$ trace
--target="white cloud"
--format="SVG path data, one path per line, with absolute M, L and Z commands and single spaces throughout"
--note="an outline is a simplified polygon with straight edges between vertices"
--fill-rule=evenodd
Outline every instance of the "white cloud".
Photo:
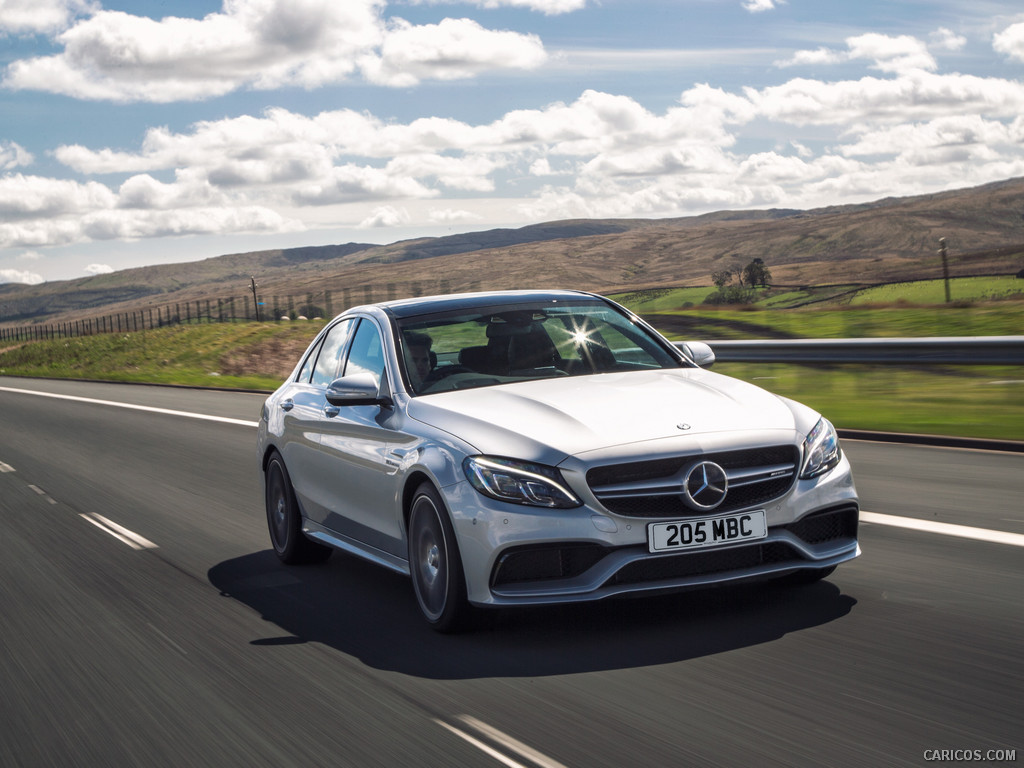
M 869 33 L 846 38 L 847 51 L 836 51 L 822 47 L 812 51 L 808 50 L 798 51 L 788 59 L 775 62 L 776 66 L 784 67 L 842 63 L 858 60 L 868 60 L 873 62 L 873 68 L 886 72 L 897 73 L 915 70 L 934 71 L 938 66 L 922 41 L 908 35 L 894 36 L 875 33 Z
M 7 141 L 0 140 L 0 170 L 6 171 L 18 167 L 23 167 L 31 165 L 34 160 L 32 154 L 16 143 Z
M 814 153 L 808 146 L 796 141 L 791 141 L 790 145 L 796 152 L 799 157 L 806 158 L 813 157 Z
M 379 228 L 390 228 L 399 226 L 410 222 L 410 217 L 407 211 L 390 206 L 382 206 L 375 209 L 370 216 L 359 223 L 358 227 L 362 229 Z
M 428 213 L 428 217 L 431 222 L 440 223 L 457 223 L 482 219 L 480 215 L 467 210 L 451 209 L 431 209 Z
M 2 84 L 9 88 L 46 91 L 89 100 L 170 102 L 213 98 L 241 88 L 271 89 L 289 86 L 312 88 L 339 83 L 360 74 L 376 84 L 407 86 L 425 79 L 447 80 L 474 76 L 489 70 L 535 68 L 547 58 L 539 38 L 513 32 L 487 30 L 469 19 L 446 19 L 437 24 L 416 26 L 395 17 L 389 23 L 381 16 L 385 0 L 225 0 L 223 11 L 200 19 L 168 17 L 158 21 L 117 11 L 100 11 L 72 26 L 55 38 L 64 51 L 55 55 L 15 61 L 8 67 Z
M 504 68 L 519 69 L 535 69 L 545 62 L 547 56 L 539 37 L 506 31 L 490 31 L 469 19 L 446 19 L 437 24 L 414 26 L 400 18 L 390 24 L 379 53 L 368 54 L 360 59 L 360 67 L 369 81 L 377 84 L 398 87 L 410 87 L 425 79 L 451 80 L 472 77 L 485 71 Z
M 539 158 L 530 165 L 529 173 L 534 176 L 547 176 L 554 175 L 554 171 L 552 169 L 549 160 L 546 158 Z
M 942 50 L 949 51 L 959 51 L 966 45 L 967 40 L 964 36 L 958 35 L 951 30 L 943 27 L 936 30 L 929 35 L 929 39 L 932 47 Z
M 874 67 L 886 72 L 899 72 L 918 69 L 931 71 L 937 69 L 937 64 L 922 41 L 907 35 L 895 37 L 876 33 L 870 33 L 846 39 L 851 59 L 866 59 L 874 61 Z
M 22 283 L 32 285 L 43 283 L 44 279 L 41 275 L 32 272 L 9 269 L 0 269 L 0 283 Z
M 845 126 L 871 122 L 893 123 L 933 118 L 951 114 L 976 114 L 1012 118 L 1024 111 L 1024 82 L 967 75 L 939 75 L 918 71 L 893 78 L 866 78 L 836 82 L 796 79 L 760 90 L 746 89 L 745 93 L 760 116 L 795 125 L 828 125 Z
M 97 182 L 77 182 L 16 174 L 0 177 L 0 248 L 57 245 L 95 240 L 134 239 L 184 235 L 295 231 L 302 228 L 301 223 L 263 205 L 253 205 L 242 199 L 210 194 L 205 198 L 184 172 L 180 184 L 166 185 L 144 176 L 130 179 L 116 192 Z
M 84 269 L 85 272 L 92 275 L 108 274 L 114 272 L 114 268 L 109 265 L 96 263 L 87 265 Z
M 52 34 L 67 28 L 73 18 L 79 15 L 94 12 L 98 9 L 98 4 L 84 0 L 0 0 L 0 36 L 7 34 Z
M 996 51 L 1005 55 L 1010 58 L 1020 61 L 1024 61 L 1024 22 L 1020 22 L 1012 25 L 1001 32 L 996 34 L 993 39 L 993 47 Z
M 745 0 L 742 4 L 743 8 L 749 12 L 754 13 L 758 13 L 776 9 L 775 8 L 775 0 Z
M 438 196 L 439 192 L 430 189 L 414 178 L 393 175 L 384 170 L 370 167 L 349 164 L 332 169 L 328 176 L 303 186 L 294 192 L 295 203 L 309 205 L 323 205 L 395 198 L 425 198 Z
M 781 68 L 796 66 L 830 65 L 849 60 L 849 55 L 823 47 L 813 50 L 804 50 L 795 52 L 789 59 L 776 61 L 775 65 Z
M 79 183 L 75 181 L 11 174 L 0 178 L 0 221 L 8 222 L 26 219 L 57 217 L 68 214 L 76 214 L 113 207 L 116 201 L 115 195 L 106 187 L 96 182 Z
M 997 121 L 986 120 L 976 114 L 941 118 L 918 124 L 903 124 L 865 132 L 858 137 L 857 141 L 842 147 L 843 155 L 850 157 L 861 156 L 879 158 L 893 157 L 891 161 L 909 167 L 919 168 L 927 166 L 945 168 L 968 165 L 979 167 L 1000 162 L 1002 158 L 1011 156 L 1021 137 L 1015 128 L 1021 123 L 1017 121 L 1010 125 Z
M 412 4 L 444 5 L 460 3 L 467 3 L 484 9 L 495 9 L 504 7 L 523 8 L 541 12 L 547 15 L 556 15 L 581 10 L 586 6 L 586 0 L 412 0 Z

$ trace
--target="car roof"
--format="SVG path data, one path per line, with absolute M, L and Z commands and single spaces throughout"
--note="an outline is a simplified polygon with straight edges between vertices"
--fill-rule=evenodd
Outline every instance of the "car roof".
M 376 305 L 398 319 L 439 312 L 469 310 L 497 305 L 508 305 L 550 303 L 571 300 L 591 300 L 604 301 L 600 296 L 580 291 L 560 290 L 521 290 L 519 291 L 499 291 L 423 297 L 382 302 Z

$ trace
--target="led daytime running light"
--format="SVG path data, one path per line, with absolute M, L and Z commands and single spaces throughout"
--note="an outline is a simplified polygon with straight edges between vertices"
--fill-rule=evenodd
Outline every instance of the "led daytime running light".
M 558 470 L 530 463 L 501 459 L 495 459 L 479 456 L 466 458 L 463 469 L 474 488 L 483 494 L 501 501 L 519 504 L 552 508 L 569 508 L 579 506 L 582 502 L 567 488 L 560 481 Z

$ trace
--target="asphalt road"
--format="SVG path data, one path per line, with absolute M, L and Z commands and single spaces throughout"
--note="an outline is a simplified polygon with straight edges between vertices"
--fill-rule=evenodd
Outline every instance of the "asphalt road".
M 421 624 L 407 580 L 337 553 L 323 566 L 285 569 L 269 550 L 253 444 L 261 396 L 129 386 L 0 379 L 0 766 L 19 766 L 913 766 L 944 763 L 940 750 L 971 750 L 972 763 L 1010 765 L 1008 750 L 1024 763 L 1024 552 L 1020 545 L 865 523 L 860 531 L 864 554 L 822 583 L 808 587 L 746 586 L 649 599 L 491 614 L 472 635 L 440 637 Z M 1024 455 L 846 441 L 865 511 L 1019 534 L 1024 533 Z M 227 418 L 217 421 L 7 391 L 21 388 Z

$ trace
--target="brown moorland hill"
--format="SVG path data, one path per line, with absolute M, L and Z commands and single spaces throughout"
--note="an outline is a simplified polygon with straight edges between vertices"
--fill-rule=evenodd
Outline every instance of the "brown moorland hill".
M 194 262 L 138 268 L 77 280 L 32 285 L 0 285 L 0 324 L 62 321 L 102 314 L 133 311 L 181 302 L 233 297 L 246 300 L 250 275 L 256 275 L 263 297 L 318 295 L 331 290 L 336 307 L 366 299 L 475 289 L 570 287 L 607 293 L 660 286 L 710 285 L 712 272 L 763 258 L 778 285 L 877 283 L 942 276 L 938 239 L 946 238 L 953 275 L 1016 273 L 1024 264 L 1024 178 L 967 189 L 806 211 L 776 210 L 723 212 L 677 219 L 578 220 L 398 242 L 383 247 L 357 243 L 227 255 Z

